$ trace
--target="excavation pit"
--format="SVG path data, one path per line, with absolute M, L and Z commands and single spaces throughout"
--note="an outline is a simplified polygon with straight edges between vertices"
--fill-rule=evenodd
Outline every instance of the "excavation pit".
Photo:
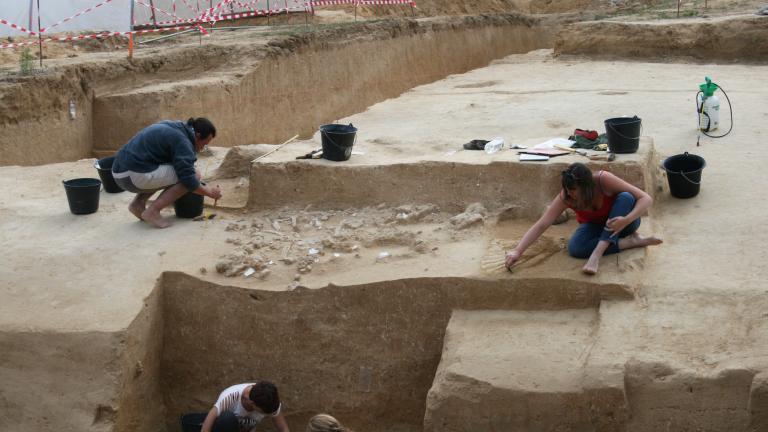
M 709 161 L 707 189 L 686 204 L 669 198 L 658 160 L 695 146 L 696 131 L 689 123 L 700 65 L 556 57 L 548 50 L 503 57 L 540 46 L 535 38 L 487 51 L 466 65 L 432 69 L 355 107 L 341 102 L 330 118 L 301 117 L 301 138 L 251 165 L 254 154 L 242 148 L 261 141 L 276 145 L 298 132 L 286 122 L 268 131 L 272 138 L 238 137 L 235 126 L 248 111 L 231 105 L 232 124 L 223 123 L 221 142 L 239 155 L 217 148 L 199 163 L 226 190 L 212 220 L 176 222 L 169 230 L 153 230 L 125 211 L 131 194 L 101 195 L 99 212 L 81 218 L 70 215 L 60 193 L 60 179 L 93 176 L 92 159 L 33 167 L 0 166 L 0 187 L 13 193 L 0 196 L 0 229 L 3 233 L 0 303 L 0 430 L 175 431 L 181 412 L 205 410 L 226 385 L 261 378 L 274 380 L 281 389 L 291 430 L 301 430 L 312 413 L 330 412 L 358 431 L 565 429 L 580 430 L 764 430 L 768 416 L 765 308 L 762 219 L 765 208 L 749 196 L 744 184 L 759 184 L 761 130 L 750 125 L 764 124 L 760 86 L 765 66 L 710 65 L 738 95 L 742 126 L 722 142 L 704 140 L 699 151 Z M 557 191 L 557 175 L 567 164 L 585 160 L 580 156 L 561 156 L 543 164 L 523 164 L 512 149 L 494 155 L 457 151 L 468 140 L 504 136 L 508 143 L 531 145 L 630 112 L 642 117 L 645 129 L 639 153 L 589 165 L 613 171 L 653 194 L 656 203 L 640 230 L 664 235 L 665 245 L 648 251 L 635 250 L 604 258 L 596 278 L 580 274 L 581 261 L 568 256 L 563 245 L 577 225 L 571 220 L 549 229 L 511 274 L 499 266 L 505 250 L 516 243 Z M 216 90 L 242 91 L 242 81 L 188 75 L 136 89 L 122 73 L 113 89 L 100 84 L 76 91 L 78 107 L 95 91 L 94 105 L 83 106 L 97 121 L 54 119 L 59 129 L 35 126 L 46 117 L 15 114 L 6 131 L 3 164 L 32 164 L 88 157 L 94 149 L 108 152 L 152 112 L 186 118 L 174 107 L 219 101 Z M 319 147 L 316 126 L 333 120 L 360 128 L 358 153 L 342 163 L 293 159 Z M 498 35 L 527 34 L 532 28 L 480 29 L 485 19 L 433 24 L 450 35 L 438 42 L 414 24 L 385 27 L 395 33 L 411 27 L 412 50 L 445 47 L 465 34 L 454 26 L 469 25 L 476 45 Z M 138 59 L 160 81 L 172 79 L 185 54 L 162 65 Z M 23 142 L 51 142 L 54 135 L 83 143 L 79 148 L 25 148 Z M 130 107 L 143 97 L 155 101 L 151 112 L 131 117 Z M 254 94 L 265 91 L 256 72 L 243 80 Z M 91 127 L 118 123 L 125 128 L 104 129 L 93 147 Z M 298 58 L 269 58 L 275 69 L 302 62 Z M 61 96 L 53 106 L 64 106 L 71 95 Z M 497 58 L 490 66 L 465 72 Z

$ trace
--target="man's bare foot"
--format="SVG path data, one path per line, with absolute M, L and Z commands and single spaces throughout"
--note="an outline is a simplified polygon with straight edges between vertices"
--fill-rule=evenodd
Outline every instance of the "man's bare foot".
M 587 262 L 582 268 L 582 273 L 589 275 L 593 275 L 597 274 L 599 265 L 599 257 L 590 256 Z
M 644 237 L 640 236 L 638 233 L 634 233 L 624 238 L 620 239 L 619 244 L 619 248 L 622 250 L 634 248 L 652 246 L 662 244 L 663 240 L 654 236 Z
M 145 204 L 142 202 L 134 199 L 129 206 L 129 211 L 136 217 L 141 220 L 142 220 L 142 214 L 145 210 Z
M 145 221 L 158 228 L 166 228 L 171 226 L 172 224 L 164 219 L 159 212 L 154 211 L 150 208 L 144 211 L 141 215 L 141 219 Z

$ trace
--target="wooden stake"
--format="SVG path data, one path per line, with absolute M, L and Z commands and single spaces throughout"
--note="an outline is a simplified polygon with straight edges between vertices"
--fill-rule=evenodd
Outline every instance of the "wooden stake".
M 298 134 L 283 143 L 276 148 L 254 159 L 252 162 L 258 161 L 258 160 L 263 158 L 275 152 L 285 146 L 300 136 Z
M 134 48 L 134 36 L 131 32 L 131 34 L 129 34 L 128 55 L 129 60 L 131 57 L 132 59 Z
M 677 18 L 681 17 L 680 16 L 680 12 L 681 2 L 683 0 L 678 0 L 677 3 Z
M 38 27 L 39 50 L 39 59 L 40 67 L 42 70 L 43 66 L 43 53 L 41 27 L 41 21 L 40 0 L 37 0 Z
M 287 14 L 288 21 L 289 26 L 291 23 L 291 19 L 289 10 L 288 5 L 288 0 L 285 0 L 286 16 Z
M 150 4 L 152 20 L 153 24 L 153 28 L 157 28 L 156 14 L 153 0 L 150 0 L 149 4 Z

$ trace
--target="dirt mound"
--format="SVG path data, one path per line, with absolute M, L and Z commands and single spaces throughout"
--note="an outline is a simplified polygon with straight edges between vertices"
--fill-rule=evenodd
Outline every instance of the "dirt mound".
M 690 22 L 668 21 L 648 23 L 589 22 L 569 25 L 558 35 L 555 45 L 555 55 L 583 55 L 600 59 L 626 58 L 655 60 L 676 58 L 703 61 L 732 62 L 751 62 L 762 63 L 768 61 L 768 45 L 756 41 L 765 41 L 768 37 L 768 19 L 756 16 L 743 16 L 708 20 L 698 19 Z
M 545 14 L 571 12 L 578 12 L 598 7 L 600 2 L 593 0 L 531 0 L 530 3 L 529 12 L 537 14 Z
M 227 153 L 221 164 L 216 170 L 212 178 L 218 179 L 222 179 L 246 176 L 249 174 L 251 161 L 258 157 L 267 153 L 277 147 L 276 145 L 264 144 L 252 144 L 232 147 Z

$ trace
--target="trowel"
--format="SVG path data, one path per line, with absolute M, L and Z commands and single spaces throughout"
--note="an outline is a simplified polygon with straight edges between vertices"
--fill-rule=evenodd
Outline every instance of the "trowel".
M 322 155 L 322 149 L 316 149 L 304 155 L 296 157 L 297 161 L 299 159 L 313 159 L 320 158 Z

